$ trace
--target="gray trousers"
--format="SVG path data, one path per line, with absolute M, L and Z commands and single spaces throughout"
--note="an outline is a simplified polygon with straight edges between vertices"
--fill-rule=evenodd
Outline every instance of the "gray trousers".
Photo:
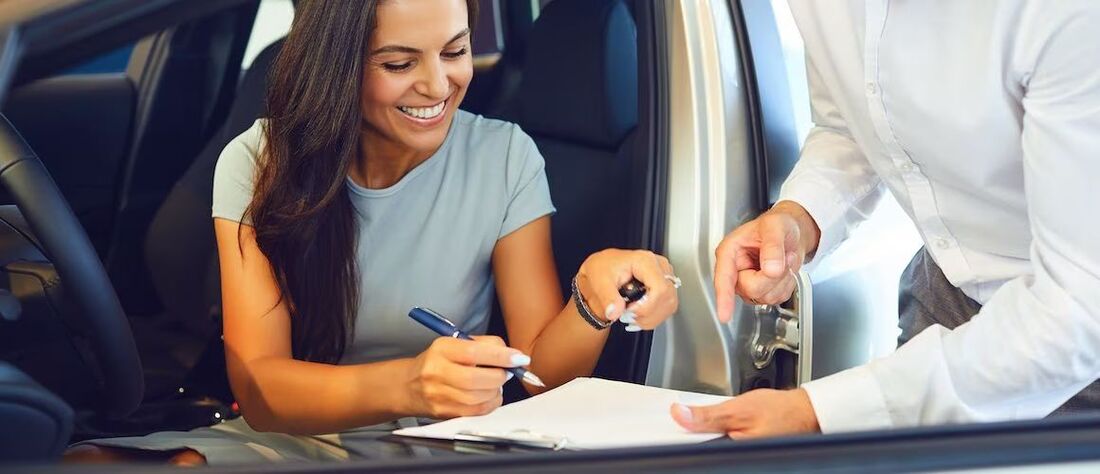
M 947 280 L 941 270 L 923 247 L 915 255 L 902 275 L 899 290 L 899 325 L 901 333 L 898 339 L 898 347 L 903 344 L 931 325 L 936 324 L 952 329 L 966 322 L 981 309 L 981 305 L 967 296 Z M 1100 380 L 1094 382 L 1053 412 L 1051 416 L 1063 415 L 1078 412 L 1100 410 Z

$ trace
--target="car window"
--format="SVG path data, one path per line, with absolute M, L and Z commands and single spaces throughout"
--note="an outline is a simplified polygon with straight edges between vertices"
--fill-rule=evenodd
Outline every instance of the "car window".
M 291 0 L 261 0 L 255 21 L 242 61 L 241 70 L 247 70 L 258 55 L 269 45 L 282 38 L 289 32 L 294 15 L 294 9 Z
M 501 26 L 502 22 L 500 4 L 501 0 L 479 0 L 479 16 L 472 35 L 473 44 L 472 46 L 474 56 L 492 55 L 502 52 L 504 48 L 503 32 Z
M 782 48 L 793 109 L 799 144 L 804 141 L 812 125 L 810 112 L 804 54 L 804 45 L 786 0 L 772 0 L 772 5 Z
M 241 65 L 242 70 L 247 70 L 256 57 L 269 45 L 282 38 L 289 32 L 294 16 L 294 8 L 291 0 L 262 0 L 259 7 L 251 34 Z M 500 0 L 481 0 L 479 18 L 473 36 L 473 52 L 475 56 L 494 55 L 504 50 L 504 44 L 500 4 Z
M 134 47 L 132 43 L 111 51 L 70 69 L 64 73 L 66 75 L 108 73 L 120 73 L 125 71 Z

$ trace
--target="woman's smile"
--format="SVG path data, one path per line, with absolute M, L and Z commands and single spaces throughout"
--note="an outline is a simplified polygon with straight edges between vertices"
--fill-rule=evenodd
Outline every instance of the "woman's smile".
M 405 119 L 414 126 L 420 128 L 433 128 L 443 122 L 447 111 L 447 107 L 450 102 L 450 97 L 436 104 L 428 106 L 397 106 L 396 108 Z

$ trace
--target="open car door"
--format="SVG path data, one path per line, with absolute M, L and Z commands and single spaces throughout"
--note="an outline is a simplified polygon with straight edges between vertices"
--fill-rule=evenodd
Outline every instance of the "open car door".
M 666 165 L 659 181 L 666 184 L 664 248 L 682 280 L 680 313 L 655 330 L 646 378 L 649 385 L 730 395 L 761 387 L 788 388 L 861 364 L 893 349 L 896 283 L 903 265 L 917 248 L 902 234 L 911 230 L 887 219 L 886 226 L 868 226 L 879 234 L 855 236 L 830 256 L 824 256 L 798 274 L 799 289 L 791 300 L 780 306 L 755 306 L 738 300 L 732 322 L 724 325 L 717 320 L 713 279 L 714 251 L 726 234 L 774 204 L 780 187 L 798 159 L 801 140 L 794 118 L 798 106 L 808 107 L 808 97 L 792 94 L 788 79 L 803 74 L 784 62 L 777 12 L 769 1 L 714 0 L 702 2 L 654 1 L 652 17 L 665 42 L 657 46 L 658 76 L 664 100 L 659 103 Z M 888 249 L 890 259 L 874 258 L 867 250 L 867 242 L 905 242 Z M 880 206 L 888 211 L 897 206 L 890 202 Z

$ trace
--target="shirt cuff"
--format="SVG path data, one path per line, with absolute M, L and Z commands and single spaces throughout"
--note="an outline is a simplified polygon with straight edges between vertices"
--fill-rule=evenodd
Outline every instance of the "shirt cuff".
M 829 433 L 885 429 L 893 427 L 882 391 L 869 368 L 865 366 L 859 366 L 819 379 L 802 384 L 801 387 L 807 392 L 816 415 L 822 433 Z
M 812 260 L 817 260 L 833 251 L 846 238 L 847 226 L 842 217 L 850 205 L 830 187 L 819 186 L 810 182 L 783 184 L 778 201 L 788 200 L 797 203 L 804 208 L 813 219 L 820 231 L 820 235 L 817 249 Z

